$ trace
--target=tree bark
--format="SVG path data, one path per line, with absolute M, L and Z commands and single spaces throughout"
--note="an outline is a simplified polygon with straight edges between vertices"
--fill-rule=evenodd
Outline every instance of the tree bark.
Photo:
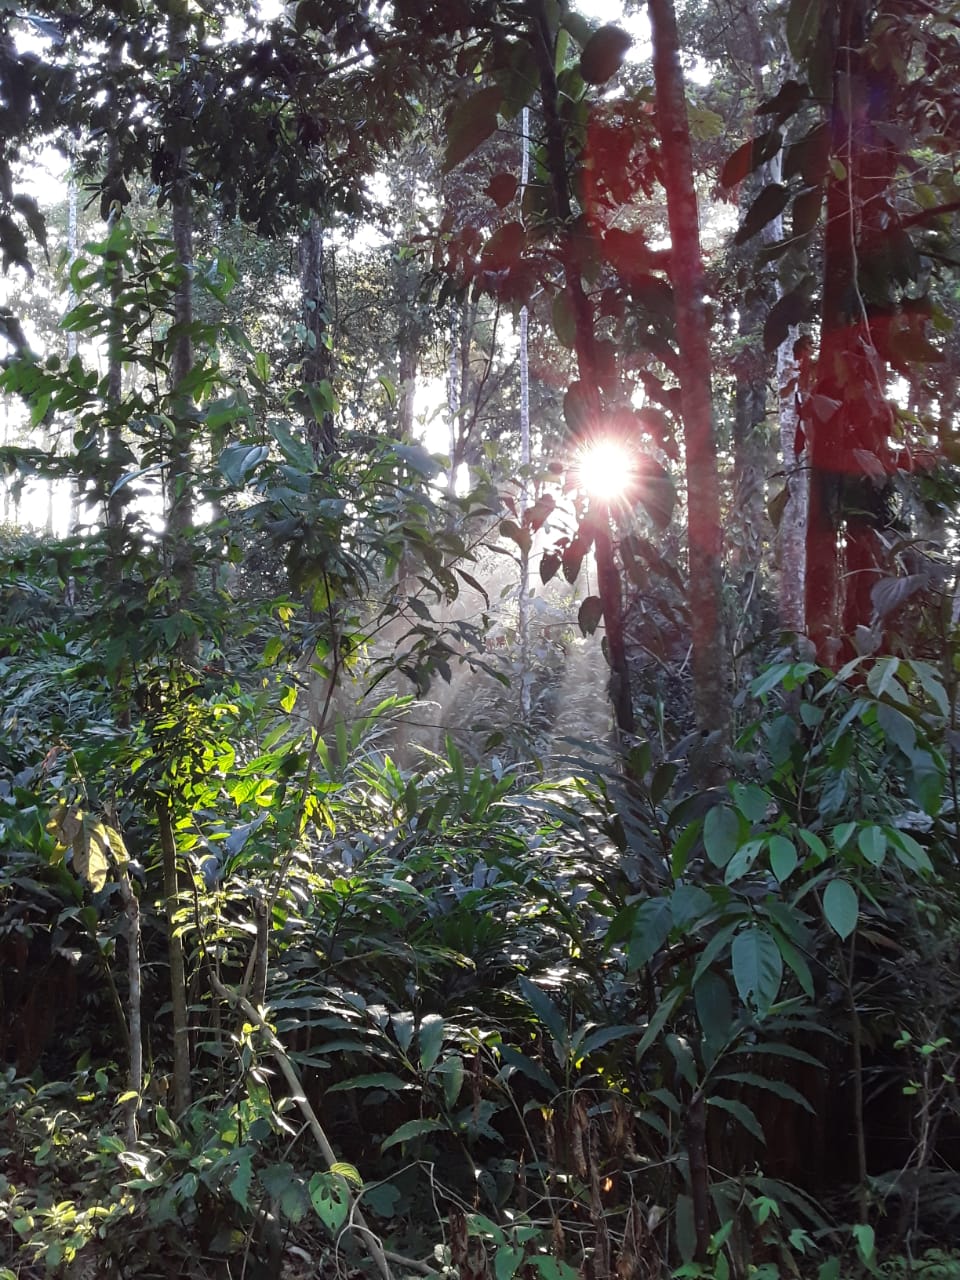
M 316 459 L 332 456 L 336 449 L 336 430 L 332 408 L 326 402 L 331 395 L 332 354 L 329 345 L 329 311 L 325 272 L 324 229 L 319 216 L 313 213 L 301 234 L 299 246 L 300 273 L 304 324 L 307 335 L 306 351 L 303 363 L 303 378 L 308 386 L 316 389 L 314 401 L 305 411 L 306 433 Z
M 166 914 L 173 1028 L 173 1065 L 174 1099 L 177 1116 L 182 1115 L 191 1104 L 192 1090 L 186 976 L 182 938 L 177 931 L 175 918 L 179 905 L 179 879 L 173 817 L 169 803 L 161 797 L 157 813 L 162 859 L 164 905 Z
M 518 591 L 518 617 L 520 680 L 519 700 L 521 725 L 526 729 L 530 725 L 532 702 L 532 675 L 530 669 L 530 587 L 529 583 L 530 547 L 524 541 L 520 547 L 520 569 Z M 529 470 L 531 461 L 529 389 L 528 309 L 525 304 L 520 310 L 519 329 L 520 422 L 522 472 L 520 498 L 521 525 L 530 500 Z M 521 174 L 519 196 L 521 208 L 529 177 L 529 109 L 524 107 L 521 114 Z
M 732 728 L 730 676 L 722 603 L 722 545 L 719 485 L 712 403 L 711 364 L 697 202 L 676 19 L 672 0 L 648 0 L 652 31 L 656 113 L 661 140 L 662 178 L 666 193 L 671 246 L 670 273 L 674 293 L 681 372 L 680 383 L 686 467 L 690 611 L 695 712 L 700 731 L 716 734 L 717 749 L 709 753 L 712 770 L 719 769 L 729 746 Z
M 545 132 L 545 152 L 560 228 L 559 256 L 562 266 L 565 294 L 574 319 L 575 344 L 580 390 L 590 427 L 598 433 L 602 428 L 603 403 L 598 366 L 594 308 L 584 286 L 584 274 L 576 237 L 571 233 L 573 210 L 563 122 L 559 110 L 559 94 L 555 69 L 555 37 L 544 0 L 537 0 L 531 5 L 532 19 L 531 35 L 539 73 Z M 635 732 L 630 674 L 626 651 L 620 579 L 614 557 L 607 510 L 601 512 L 595 539 L 598 573 L 598 592 L 602 607 L 607 657 L 611 672 L 610 693 L 618 732 L 625 740 Z
M 172 236 L 180 276 L 173 302 L 173 343 L 170 374 L 172 395 L 171 416 L 172 425 L 167 463 L 167 527 L 171 550 L 171 577 L 177 585 L 182 609 L 187 610 L 196 597 L 196 573 L 190 541 L 194 518 L 194 498 L 193 440 L 194 420 L 192 394 L 181 390 L 194 365 L 192 330 L 193 320 L 193 217 L 189 149 L 182 145 L 175 151 L 170 195 Z M 179 64 L 181 79 L 179 90 L 183 132 L 189 119 L 191 88 L 186 76 L 186 26 L 180 18 L 171 18 L 169 33 L 170 58 L 175 67 Z M 189 665 L 197 665 L 199 644 L 196 630 L 192 628 L 182 634 L 178 648 L 181 659 Z

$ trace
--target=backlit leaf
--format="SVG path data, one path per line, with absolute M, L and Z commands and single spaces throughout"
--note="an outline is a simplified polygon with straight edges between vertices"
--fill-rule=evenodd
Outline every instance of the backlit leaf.
M 619 27 L 613 24 L 608 24 L 598 29 L 588 40 L 583 50 L 580 61 L 580 74 L 587 83 L 595 85 L 605 84 L 619 69 L 627 51 L 633 43 L 632 38 Z

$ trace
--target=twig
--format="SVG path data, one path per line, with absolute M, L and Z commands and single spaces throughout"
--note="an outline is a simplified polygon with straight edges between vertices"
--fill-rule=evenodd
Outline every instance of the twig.
M 285 1049 L 262 1015 L 244 995 L 228 988 L 211 972 L 208 978 L 215 993 L 233 1007 L 240 1010 L 250 1024 L 256 1026 L 265 1036 L 270 1049 L 291 1092 L 291 1097 L 298 1107 L 328 1168 L 340 1162 L 314 1110 L 306 1097 L 302 1083 Z M 351 1202 L 350 1215 L 357 1228 L 367 1251 L 378 1270 L 382 1280 L 393 1280 L 388 1258 L 377 1236 L 369 1226 L 359 1206 L 359 1199 L 350 1188 L 348 1192 Z

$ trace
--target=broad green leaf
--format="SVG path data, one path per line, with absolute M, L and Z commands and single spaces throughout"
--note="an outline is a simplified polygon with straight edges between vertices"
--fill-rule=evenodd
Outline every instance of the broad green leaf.
M 253 1174 L 250 1150 L 242 1149 L 239 1155 L 237 1168 L 233 1175 L 227 1180 L 227 1185 L 232 1197 L 245 1209 L 249 1207 L 249 1195 Z
M 803 955 L 791 941 L 778 929 L 771 926 L 771 934 L 776 942 L 785 963 L 795 975 L 802 989 L 809 999 L 814 999 L 814 989 L 812 977 L 809 966 Z
M 774 835 L 769 838 L 768 843 L 769 860 L 771 869 L 778 882 L 782 884 L 795 870 L 799 860 L 795 846 L 791 840 L 781 835 Z
M 586 1036 L 578 1049 L 584 1058 L 608 1044 L 628 1037 L 638 1033 L 638 1027 L 634 1025 L 621 1025 L 617 1026 L 600 1027 Z
M 911 870 L 926 873 L 933 873 L 933 866 L 926 851 L 915 838 L 907 833 L 894 828 L 888 828 L 888 839 L 901 863 Z
M 887 840 L 883 829 L 875 825 L 871 825 L 860 829 L 858 837 L 858 846 L 865 859 L 873 865 L 878 867 L 882 865 L 886 854 Z
M 735 783 L 732 788 L 732 792 L 734 803 L 746 819 L 753 824 L 764 820 L 771 805 L 775 803 L 772 796 L 766 789 L 755 784 L 745 784 Z
M 317 1172 L 310 1178 L 307 1189 L 313 1208 L 331 1235 L 336 1236 L 346 1221 L 350 1208 L 351 1199 L 348 1187 L 344 1179 L 330 1172 Z
M 389 1015 L 394 1034 L 401 1049 L 405 1054 L 410 1050 L 415 1030 L 415 1021 L 413 1013 L 405 1011 Z
M 587 84 L 602 85 L 618 71 L 628 50 L 633 42 L 631 37 L 615 24 L 607 24 L 592 34 L 583 50 L 580 61 L 580 73 Z
M 735 1100 L 719 1097 L 709 1097 L 706 1105 L 725 1111 L 733 1117 L 753 1136 L 763 1144 L 766 1140 L 763 1131 L 753 1111 L 743 1103 Z
M 581 1272 L 564 1261 L 545 1254 L 536 1254 L 527 1258 L 527 1264 L 533 1266 L 539 1273 L 541 1280 L 580 1280 Z
M 494 1263 L 495 1280 L 512 1280 L 522 1263 L 524 1256 L 524 1250 L 515 1246 L 501 1245 L 497 1248 Z
M 833 879 L 827 886 L 823 896 L 823 911 L 828 924 L 842 939 L 846 939 L 856 927 L 859 913 L 859 906 L 857 893 L 847 881 L 842 879 Z
M 554 1095 L 558 1090 L 558 1086 L 547 1074 L 541 1065 L 527 1057 L 518 1050 L 508 1045 L 501 1045 L 500 1050 L 500 1057 L 507 1068 L 520 1072 L 541 1085 L 550 1096 Z
M 741 846 L 727 864 L 724 875 L 724 882 L 729 885 L 741 877 L 749 873 L 764 846 L 764 842 L 761 838 L 748 841 Z
M 650 898 L 643 902 L 636 910 L 627 951 L 627 962 L 629 971 L 635 971 L 646 965 L 660 949 L 668 937 L 673 923 L 673 915 L 670 902 L 667 898 Z
M 566 292 L 561 292 L 554 297 L 552 305 L 552 324 L 555 335 L 560 345 L 570 350 L 575 349 L 577 336 L 575 313 Z
M 724 804 L 717 804 L 710 809 L 704 820 L 703 837 L 705 849 L 709 860 L 718 867 L 725 867 L 736 851 L 740 841 L 741 825 L 739 815 L 731 808 Z
M 359 1172 L 355 1166 L 347 1162 L 341 1161 L 333 1163 L 330 1167 L 330 1174 L 341 1177 L 350 1185 L 358 1188 L 363 1185 L 363 1180 Z
M 383 1089 L 393 1092 L 410 1089 L 415 1087 L 412 1081 L 406 1081 L 392 1073 L 383 1072 L 358 1075 L 331 1085 L 325 1092 L 343 1092 L 358 1089 Z
M 578 623 L 581 633 L 586 636 L 594 634 L 603 617 L 603 605 L 599 596 L 588 596 L 582 602 L 578 611 Z
M 823 0 L 790 0 L 786 22 L 786 37 L 789 50 L 797 63 L 803 63 L 820 28 Z
M 875 1233 L 873 1227 L 867 1224 L 856 1224 L 852 1227 L 852 1231 L 860 1258 L 864 1265 L 872 1268 L 876 1254 Z
M 524 975 L 519 975 L 518 984 L 522 995 L 539 1020 L 548 1031 L 557 1046 L 566 1047 L 570 1043 L 565 1019 L 559 1009 L 541 989 Z
M 445 1103 L 448 1108 L 452 1108 L 456 1103 L 459 1097 L 465 1077 L 465 1067 L 462 1057 L 458 1054 L 452 1054 L 437 1069 L 437 1073 L 442 1076 L 442 1085 Z
M 782 213 L 790 197 L 789 187 L 779 183 L 772 183 L 765 187 L 756 198 L 748 210 L 741 225 L 734 238 L 734 243 L 739 246 L 745 243 L 756 235 L 771 222 Z
M 819 862 L 825 862 L 829 856 L 829 851 L 820 836 L 806 828 L 800 828 L 797 834 L 802 841 L 810 850 Z
M 794 1103 L 811 1113 L 815 1115 L 814 1109 L 806 1098 L 797 1090 L 784 1082 L 751 1072 L 725 1072 L 715 1078 L 717 1082 L 726 1081 L 748 1085 L 754 1088 L 765 1090 Z
M 427 1073 L 436 1062 L 443 1044 L 445 1029 L 445 1020 L 438 1014 L 428 1014 L 423 1019 L 419 1028 L 420 1066 Z
M 402 1124 L 381 1143 L 381 1151 L 385 1151 L 395 1145 L 415 1139 L 428 1133 L 449 1128 L 445 1122 L 435 1119 L 415 1119 Z
M 687 993 L 685 984 L 678 983 L 667 994 L 661 1002 L 650 1020 L 636 1051 L 636 1058 L 638 1062 L 655 1041 L 681 999 Z
M 745 1006 L 755 1008 L 762 1018 L 776 999 L 781 984 L 783 972 L 783 959 L 776 942 L 766 930 L 753 926 L 744 930 L 734 938 L 731 951 L 733 973 L 738 992 Z
M 717 1053 L 731 1036 L 734 1024 L 731 994 L 727 982 L 717 972 L 707 971 L 694 986 L 694 999 L 697 1015 L 703 1034 L 705 1060 L 711 1065 Z
M 498 125 L 498 112 L 504 99 L 501 86 L 493 85 L 480 90 L 470 97 L 454 106 L 447 121 L 447 139 L 442 172 L 448 173 L 471 155 L 488 138 L 494 133 Z
M 783 679 L 792 666 L 791 662 L 779 662 L 776 667 L 770 667 L 750 685 L 750 691 L 754 698 L 762 698 L 784 683 Z

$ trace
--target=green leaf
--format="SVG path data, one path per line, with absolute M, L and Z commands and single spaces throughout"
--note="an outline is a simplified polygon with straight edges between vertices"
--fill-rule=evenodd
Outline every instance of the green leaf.
M 627 1038 L 638 1033 L 638 1028 L 634 1025 L 618 1025 L 598 1028 L 586 1036 L 579 1048 L 580 1054 L 585 1057 L 610 1043 Z
M 673 915 L 670 902 L 667 898 L 658 897 L 645 900 L 636 910 L 627 950 L 628 970 L 635 971 L 647 964 L 660 949 L 668 937 L 673 924 Z
M 881 866 L 885 858 L 887 846 L 887 840 L 883 829 L 874 825 L 861 828 L 858 837 L 858 846 L 865 859 L 873 865 L 877 867 Z
M 465 1067 L 462 1057 L 458 1054 L 452 1054 L 437 1069 L 437 1074 L 442 1075 L 442 1085 L 445 1103 L 448 1108 L 452 1108 L 456 1103 L 462 1088 L 465 1076 Z
M 788 1084 L 778 1080 L 751 1072 L 725 1072 L 715 1078 L 717 1082 L 724 1081 L 748 1085 L 754 1088 L 765 1090 L 794 1103 L 812 1114 L 816 1113 L 808 1100 L 797 1090 Z
M 422 1070 L 429 1071 L 436 1062 L 443 1044 L 445 1029 L 445 1020 L 439 1014 L 428 1014 L 423 1019 L 419 1029 L 420 1063 Z
M 253 445 L 237 443 L 228 445 L 222 452 L 218 461 L 218 466 L 228 483 L 235 487 L 243 486 L 249 473 L 269 456 L 269 447 L 262 445 Z
M 363 1185 L 363 1180 L 359 1172 L 355 1166 L 345 1161 L 338 1161 L 330 1165 L 330 1174 L 342 1178 L 350 1185 L 358 1188 Z
M 513 174 L 505 172 L 501 172 L 494 175 L 487 184 L 486 193 L 501 209 L 510 204 L 516 197 L 519 185 L 517 177 Z
M 828 924 L 842 939 L 846 939 L 856 927 L 859 913 L 859 905 L 857 893 L 847 881 L 842 879 L 834 879 L 828 884 L 823 896 L 823 911 Z
M 675 1008 L 686 993 L 686 985 L 678 982 L 668 993 L 661 1002 L 647 1026 L 636 1052 L 636 1061 L 639 1062 L 658 1036 L 672 1014 Z
M 751 689 L 752 697 L 761 698 L 782 684 L 785 676 L 790 672 L 792 667 L 792 663 L 781 663 L 770 668 L 752 682 Z
M 565 1047 L 570 1043 L 565 1019 L 558 1008 L 542 990 L 525 976 L 521 974 L 518 978 L 518 985 L 524 998 L 558 1046 Z
M 822 15 L 822 0 L 790 0 L 786 23 L 786 37 L 789 50 L 796 62 L 803 63 L 820 28 Z
M 582 602 L 578 611 L 578 624 L 583 635 L 593 635 L 603 618 L 603 605 L 600 596 L 588 596 Z
M 347 1183 L 340 1177 L 330 1172 L 317 1172 L 310 1178 L 307 1189 L 313 1208 L 331 1235 L 337 1235 L 346 1221 L 350 1208 L 351 1198 Z
M 524 1256 L 525 1249 L 507 1245 L 501 1245 L 497 1248 L 494 1263 L 495 1280 L 512 1280 L 522 1263 Z
M 704 819 L 703 837 L 705 850 L 710 861 L 717 867 L 724 867 L 734 855 L 740 842 L 741 824 L 739 815 L 731 808 L 724 804 L 716 804 L 709 811 Z
M 740 997 L 745 1006 L 755 1008 L 761 1017 L 766 1014 L 777 997 L 783 976 L 783 959 L 776 942 L 766 930 L 753 926 L 744 930 L 734 938 L 731 955 L 734 979 Z
M 331 1085 L 325 1092 L 343 1092 L 358 1089 L 383 1089 L 393 1092 L 409 1089 L 415 1087 L 412 1082 L 407 1082 L 395 1074 L 386 1072 L 358 1075 Z
M 413 1013 L 406 1011 L 390 1014 L 390 1019 L 398 1044 L 403 1052 L 407 1053 L 412 1043 L 415 1030 L 415 1021 Z
M 709 1055 L 711 1063 L 715 1055 L 731 1036 L 734 1022 L 731 994 L 727 983 L 720 974 L 709 970 L 694 984 L 694 999 L 698 1021 L 702 1029 L 705 1047 L 709 1046 L 712 1051 Z
M 778 882 L 782 884 L 794 871 L 799 861 L 796 849 L 792 841 L 782 835 L 774 835 L 769 838 L 768 843 L 769 859 L 771 869 Z
M 575 349 L 577 336 L 575 313 L 566 292 L 561 292 L 554 297 L 551 310 L 552 322 L 554 333 L 560 345 L 570 350 Z
M 381 1151 L 385 1151 L 393 1146 L 439 1130 L 445 1130 L 449 1127 L 445 1122 L 435 1119 L 415 1119 L 400 1125 L 381 1145 Z
M 232 1198 L 245 1209 L 249 1207 L 249 1193 L 253 1175 L 251 1160 L 251 1154 L 249 1150 L 243 1149 L 240 1154 L 236 1171 L 226 1182 Z
M 735 1100 L 719 1097 L 709 1097 L 706 1105 L 725 1111 L 732 1116 L 753 1136 L 763 1144 L 766 1140 L 763 1131 L 753 1111 L 743 1103 Z
M 546 1073 L 540 1064 L 526 1057 L 519 1051 L 508 1045 L 501 1045 L 500 1050 L 500 1058 L 507 1067 L 520 1072 L 536 1082 L 552 1097 L 557 1091 L 557 1085 Z
M 733 799 L 736 806 L 747 820 L 752 823 L 758 823 L 765 819 L 772 802 L 772 797 L 769 791 L 762 787 L 755 784 L 743 784 L 735 783 L 732 788 Z
M 615 24 L 608 24 L 601 27 L 591 36 L 583 50 L 580 61 L 580 73 L 587 84 L 602 85 L 618 71 L 628 50 L 633 42 L 631 37 Z
M 759 233 L 765 227 L 782 213 L 790 197 L 789 188 L 783 184 L 773 183 L 765 187 L 756 198 L 748 210 L 741 225 L 734 238 L 734 245 L 742 245 Z
M 779 129 L 775 128 L 758 135 L 739 146 L 725 161 L 719 179 L 721 186 L 729 188 L 741 182 L 752 172 L 776 154 L 782 144 L 783 134 Z
M 448 173 L 474 152 L 498 128 L 498 113 L 503 100 L 503 90 L 501 86 L 493 85 L 480 90 L 469 98 L 455 105 L 450 114 L 447 124 L 447 140 L 442 172 Z
M 851 1228 L 856 1244 L 858 1253 L 862 1262 L 869 1267 L 873 1265 L 876 1253 L 875 1234 L 873 1227 L 867 1224 L 856 1224 Z
M 741 877 L 749 873 L 764 846 L 764 841 L 760 839 L 754 839 L 746 842 L 739 848 L 727 864 L 724 873 L 724 883 L 730 885 Z

